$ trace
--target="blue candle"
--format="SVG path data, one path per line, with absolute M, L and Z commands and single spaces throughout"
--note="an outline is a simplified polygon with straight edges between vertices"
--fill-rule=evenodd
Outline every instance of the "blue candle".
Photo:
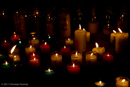
M 49 68 L 48 70 L 45 70 L 45 75 L 53 75 L 55 72 Z

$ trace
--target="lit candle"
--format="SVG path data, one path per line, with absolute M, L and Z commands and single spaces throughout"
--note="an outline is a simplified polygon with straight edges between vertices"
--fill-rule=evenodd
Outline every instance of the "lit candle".
M 129 87 L 129 79 L 126 77 L 124 77 L 120 76 L 122 77 L 117 77 L 116 80 L 116 87 Z
M 82 64 L 82 53 L 77 51 L 73 51 L 71 54 L 71 61 L 73 62 L 77 62 L 78 64 Z
M 95 81 L 95 85 L 98 87 L 102 87 L 106 84 L 104 82 L 100 81 L 96 82 Z
M 36 51 L 35 47 L 34 47 L 31 45 L 27 46 L 25 48 L 26 55 L 28 55 L 32 53 L 35 53 Z
M 33 52 L 30 56 L 29 60 L 30 58 L 30 60 L 35 58 L 38 59 L 39 59 L 39 55 L 34 53 Z
M 120 33 L 117 33 L 115 37 L 115 49 L 116 53 L 120 54 L 125 52 L 125 51 L 127 48 L 128 44 L 128 40 L 129 34 L 127 33 L 123 33 L 119 27 L 118 29 Z
M 14 33 L 11 37 L 11 42 L 14 43 L 15 41 L 20 39 L 20 36 L 18 35 L 14 32 Z
M 79 74 L 80 72 L 80 66 L 75 64 L 75 63 L 71 64 L 67 64 L 67 69 L 69 74 Z
M 72 38 L 68 38 L 66 39 L 65 40 L 65 44 L 68 45 L 73 45 L 74 42 Z
M 1 43 L 2 48 L 7 49 L 9 49 L 10 45 L 11 47 L 10 43 L 5 40 L 3 41 L 5 42 Z
M 69 56 L 71 52 L 70 48 L 69 48 L 65 46 L 61 48 L 62 57 L 63 56 Z
M 106 62 L 110 63 L 113 62 L 114 58 L 114 56 L 108 52 L 106 53 L 104 53 L 103 56 L 103 61 Z
M 55 73 L 52 69 L 48 68 L 48 70 L 45 70 L 45 75 L 53 75 Z
M 113 29 L 113 33 L 110 34 L 110 43 L 115 43 L 115 37 L 117 32 L 114 30 Z
M 52 52 L 51 55 L 51 62 L 53 66 L 57 65 L 55 66 L 60 65 L 62 64 L 62 54 L 61 56 L 60 52 Z
M 95 54 L 91 52 L 92 53 L 86 53 L 86 63 L 89 64 L 89 63 L 92 64 L 96 64 L 97 60 L 97 55 L 95 55 Z
M 86 41 L 89 42 L 90 42 L 90 32 L 86 31 L 84 27 L 83 29 L 86 33 Z
M 99 47 L 98 43 L 95 43 L 96 47 L 92 49 L 92 52 L 95 52 L 99 54 L 101 56 L 104 52 L 105 54 L 105 48 L 103 47 Z
M 40 46 L 39 45 L 39 39 L 37 37 L 33 37 L 30 41 L 30 43 L 36 47 Z
M 14 64 L 16 64 L 20 62 L 20 56 L 18 55 L 14 55 L 13 58 L 14 60 Z
M 46 41 L 45 43 L 40 45 L 40 48 L 41 52 L 45 53 L 49 53 L 50 51 L 50 46 L 49 43 L 48 45 Z
M 34 59 L 30 59 L 29 61 L 29 65 L 33 67 L 39 67 L 40 65 L 40 60 L 35 58 Z
M 93 18 L 92 18 L 92 22 L 88 22 L 88 31 L 92 34 L 96 34 L 98 31 L 98 22 L 93 22 L 94 19 L 95 21 L 96 17 L 96 16 Z
M 83 51 L 82 52 L 86 51 L 86 40 L 87 42 L 86 37 L 86 30 L 82 30 L 81 27 L 80 23 L 79 25 L 79 29 L 77 30 L 75 30 L 75 49 L 79 51 Z
M 5 63 L 2 64 L 2 68 L 6 69 L 10 68 L 10 66 L 8 62 L 6 60 Z

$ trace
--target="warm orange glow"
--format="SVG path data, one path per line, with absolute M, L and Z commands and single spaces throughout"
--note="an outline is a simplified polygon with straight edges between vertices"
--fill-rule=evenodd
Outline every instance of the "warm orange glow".
M 33 59 L 36 60 L 36 58 Z
M 6 43 L 6 40 L 3 41 Z
M 125 82 L 125 79 L 123 79 L 122 82 Z
M 85 30 L 85 28 L 82 29 Z
M 66 49 L 66 46 L 64 46 L 64 49 Z
M 49 73 L 51 71 L 49 67 L 48 70 Z
M 70 38 L 68 38 L 68 41 L 70 41 Z
M 55 54 L 57 58 L 58 54 L 58 53 Z
M 93 54 L 94 53 L 91 53 L 91 57 Z
M 6 60 L 5 64 L 7 65 L 8 63 Z
M 35 56 L 35 53 L 33 53 L 33 56 Z
M 122 32 L 122 31 L 119 27 L 118 30 L 121 34 Z
M 99 85 L 100 84 L 103 82 L 99 81 Z
M 108 53 L 107 56 L 110 56 Z
M 32 45 L 30 45 L 30 48 L 32 48 Z
M 35 38 L 34 36 L 33 40 L 37 39 Z
M 77 57 L 78 53 L 78 52 L 76 52 L 75 54 Z
M 97 49 L 99 46 L 97 42 L 95 44 Z
M 14 45 L 11 50 L 10 53 L 12 54 L 14 51 L 17 45 Z
M 45 42 L 44 45 L 47 45 L 47 42 Z
M 75 64 L 73 62 L 73 67 L 75 67 Z

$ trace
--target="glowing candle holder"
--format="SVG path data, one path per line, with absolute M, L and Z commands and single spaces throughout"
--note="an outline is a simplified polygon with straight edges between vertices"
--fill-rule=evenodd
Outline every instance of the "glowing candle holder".
M 29 61 L 29 65 L 32 67 L 39 67 L 40 65 L 40 60 L 35 58 L 30 60 Z
M 121 77 L 117 77 L 116 80 L 116 87 L 129 87 L 129 79 L 127 77 L 119 76 Z
M 39 55 L 35 53 L 31 53 L 33 54 L 30 54 L 30 59 L 29 57 L 30 60 L 35 58 L 38 59 L 39 59 Z
M 16 43 L 14 42 L 20 39 L 20 36 L 16 34 L 16 32 L 14 32 L 14 33 L 11 37 L 11 42 L 14 43 Z
M 68 64 L 67 67 L 68 73 L 71 74 L 79 74 L 80 72 L 80 66 L 74 63 L 70 64 Z
M 68 46 L 72 46 L 74 42 L 72 38 L 68 38 L 66 39 L 65 40 L 65 44 Z
M 49 53 L 50 51 L 50 45 L 46 42 L 44 42 L 44 43 L 40 45 L 40 48 L 41 52 L 45 53 Z
M 55 73 L 52 69 L 48 68 L 48 70 L 45 70 L 45 75 L 53 75 Z
M 3 43 L 1 45 L 3 49 L 9 49 L 10 45 L 11 46 L 9 42 L 7 42 L 6 38 Z
M 92 52 L 91 50 L 90 52 L 86 52 L 86 64 L 90 64 L 95 65 L 97 62 L 97 54 Z
M 2 64 L 2 68 L 6 69 L 10 68 L 10 66 L 8 62 L 6 60 L 5 63 Z
M 103 56 L 103 62 L 106 62 L 110 63 L 114 61 L 114 56 L 108 52 L 106 53 L 104 53 Z
M 32 37 L 30 41 L 30 44 L 34 45 L 36 47 L 40 46 L 39 45 L 39 39 L 36 37 L 32 35 Z
M 72 51 L 71 54 L 71 62 L 75 62 L 79 64 L 82 64 L 82 53 L 78 51 Z
M 101 81 L 97 81 L 99 82 L 95 82 L 95 85 L 98 87 L 104 87 L 105 83 Z
M 36 51 L 35 47 L 32 45 L 28 45 L 25 47 L 25 51 L 26 55 L 28 55 L 32 53 L 35 53 Z

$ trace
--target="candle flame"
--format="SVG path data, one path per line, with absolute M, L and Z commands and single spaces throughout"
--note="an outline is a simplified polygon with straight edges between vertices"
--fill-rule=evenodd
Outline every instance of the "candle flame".
M 81 31 L 81 24 L 79 24 L 79 28 Z
M 35 38 L 34 36 L 33 40 L 37 39 Z
M 107 56 L 110 56 L 108 53 Z
M 33 56 L 35 56 L 35 53 L 33 53 Z
M 6 40 L 3 41 L 6 43 Z
M 6 66 L 8 63 L 6 60 L 5 62 Z
M 121 34 L 122 32 L 122 31 L 119 27 L 118 30 Z
M 82 29 L 85 30 L 85 28 Z
M 125 82 L 125 79 L 123 79 L 122 82 Z
M 113 30 L 114 33 L 117 33 L 115 32 L 117 31 Z
M 70 41 L 70 38 L 67 39 Z
M 121 16 L 124 17 L 124 15 Z
M 97 42 L 95 44 L 97 49 L 99 46 Z
M 50 68 L 48 68 L 49 73 L 50 72 Z
M 44 45 L 47 45 L 47 42 L 45 42 Z
M 11 50 L 10 53 L 12 54 L 14 51 L 17 45 L 14 45 Z
M 108 28 L 110 25 L 111 24 L 107 24 Z
M 73 67 L 75 67 L 75 64 L 73 62 Z
M 99 84 L 103 83 L 101 82 L 103 81 L 99 81 Z
M 78 53 L 78 52 L 76 52 L 75 54 L 77 57 Z
M 57 56 L 58 56 L 58 53 L 54 54 Z
M 33 59 L 36 60 L 36 58 Z
M 94 53 L 91 53 L 91 57 L 93 54 Z
M 13 33 L 16 34 L 16 32 Z
M 66 46 L 64 46 L 64 49 L 66 49 Z
M 30 45 L 30 48 L 32 48 L 32 45 Z

